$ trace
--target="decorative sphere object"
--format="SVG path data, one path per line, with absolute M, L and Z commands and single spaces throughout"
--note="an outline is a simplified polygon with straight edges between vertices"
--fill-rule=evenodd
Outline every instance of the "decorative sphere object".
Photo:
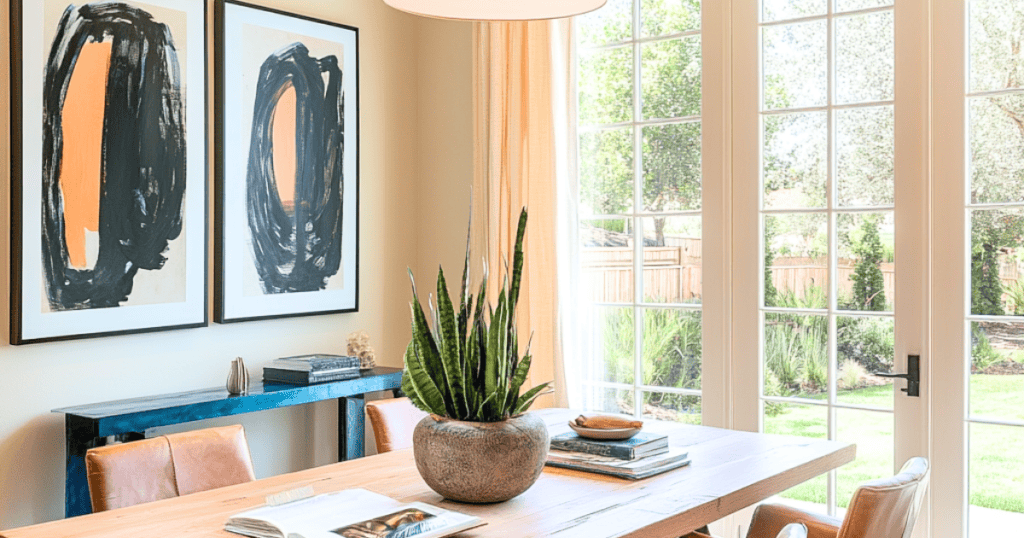
M 238 357 L 233 360 L 229 372 L 226 384 L 226 388 L 229 394 L 234 395 L 238 395 L 246 393 L 249 388 L 250 379 L 242 358 Z
M 535 483 L 543 470 L 550 443 L 547 427 L 543 420 L 532 414 L 528 413 L 500 422 L 489 423 L 467 422 L 432 416 L 423 418 L 414 429 L 413 441 L 414 455 L 418 471 L 429 487 L 449 500 L 475 504 L 503 502 L 523 493 Z

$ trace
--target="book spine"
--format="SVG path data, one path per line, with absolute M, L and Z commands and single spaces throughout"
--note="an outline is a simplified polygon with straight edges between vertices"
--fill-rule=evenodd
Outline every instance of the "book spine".
M 635 459 L 636 456 L 634 447 L 597 444 L 583 441 L 563 440 L 552 440 L 551 444 L 551 448 L 570 452 L 578 452 L 620 459 L 629 460 Z

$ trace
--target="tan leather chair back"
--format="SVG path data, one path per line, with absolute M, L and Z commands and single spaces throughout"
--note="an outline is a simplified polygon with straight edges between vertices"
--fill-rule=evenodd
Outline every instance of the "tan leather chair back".
M 928 484 L 930 472 L 929 463 L 925 458 L 912 458 L 903 467 L 900 473 L 893 477 L 866 482 L 855 491 L 841 528 L 838 538 L 910 538 L 919 513 Z
M 111 445 L 90 449 L 85 456 L 88 482 L 93 512 L 97 512 L 174 497 L 178 495 L 169 444 L 164 436 L 121 444 Z
M 373 428 L 377 451 L 381 453 L 412 447 L 413 429 L 428 414 L 415 407 L 407 397 L 367 402 L 366 411 Z
M 166 435 L 170 447 L 179 496 L 251 481 L 255 479 L 250 453 L 243 427 L 239 425 Z
M 86 468 L 93 511 L 97 512 L 134 505 L 255 480 L 248 447 L 242 426 L 235 425 L 176 434 L 90 449 L 86 455 Z

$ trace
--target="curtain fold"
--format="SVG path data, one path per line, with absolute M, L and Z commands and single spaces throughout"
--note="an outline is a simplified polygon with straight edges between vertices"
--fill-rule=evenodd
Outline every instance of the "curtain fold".
M 570 265 L 560 262 L 576 242 L 570 238 L 575 231 L 574 205 L 566 201 L 572 198 L 575 144 L 572 80 L 572 23 L 570 19 L 548 21 L 475 23 L 474 30 L 474 155 L 473 252 L 482 253 L 489 268 L 489 289 L 496 289 L 505 274 L 506 261 L 511 259 L 520 210 L 526 205 L 530 214 L 524 246 L 526 261 L 517 317 L 521 351 L 532 333 L 533 361 L 528 386 L 554 381 L 555 393 L 538 399 L 538 406 L 568 406 L 570 401 L 564 360 L 575 333 L 562 315 L 566 305 L 575 304 L 571 286 L 564 285 Z

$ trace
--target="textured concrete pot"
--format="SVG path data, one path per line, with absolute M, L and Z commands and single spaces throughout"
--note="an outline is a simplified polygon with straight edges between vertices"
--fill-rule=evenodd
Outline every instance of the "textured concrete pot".
M 426 417 L 415 426 L 413 438 L 414 455 L 419 472 L 429 487 L 449 500 L 471 503 L 492 503 L 506 501 L 522 493 L 534 484 L 543 469 L 549 446 L 548 431 L 544 421 L 532 414 L 527 413 L 501 422 L 491 423 L 466 422 L 431 416 Z

